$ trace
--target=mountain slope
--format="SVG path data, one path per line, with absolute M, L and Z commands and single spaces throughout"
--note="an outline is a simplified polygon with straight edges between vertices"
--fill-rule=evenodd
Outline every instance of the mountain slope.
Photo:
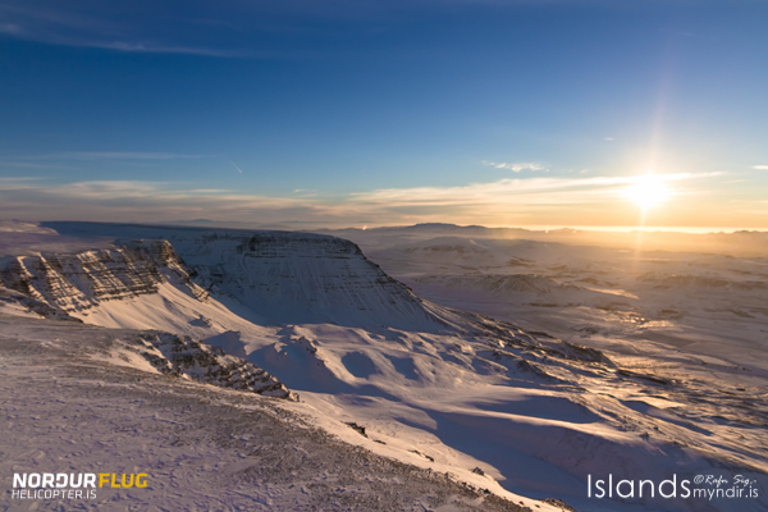
M 310 415 L 312 423 L 337 433 L 340 425 L 368 449 L 413 464 L 451 473 L 502 495 L 509 491 L 538 498 L 557 497 L 588 511 L 596 504 L 583 497 L 588 475 L 612 473 L 616 478 L 716 470 L 765 473 L 768 466 L 762 447 L 768 447 L 767 435 L 754 427 L 768 420 L 763 411 L 738 397 L 745 393 L 760 403 L 765 402 L 764 377 L 712 360 L 697 368 L 685 354 L 669 353 L 649 344 L 632 356 L 607 354 L 489 318 L 450 310 L 413 296 L 408 289 L 387 278 L 353 246 L 334 238 L 300 234 L 69 224 L 63 231 L 98 236 L 160 238 L 171 240 L 192 279 L 207 288 L 211 296 L 198 298 L 184 291 L 185 283 L 168 279 L 156 285 L 157 292 L 103 301 L 75 315 L 86 322 L 155 329 L 195 336 L 260 366 L 302 394 L 302 414 Z M 605 510 L 636 511 L 652 506 L 659 510 L 760 510 L 761 502 L 743 502 L 726 509 L 713 504 L 657 501 L 628 503 L 602 502 Z M 709 392 L 716 381 L 719 393 Z M 556 294 L 557 286 L 544 291 Z
M 339 439 L 342 435 L 358 435 L 342 424 L 338 436 L 308 425 L 294 409 L 302 404 L 273 400 L 147 371 L 136 361 L 124 358 L 133 338 L 153 334 L 103 328 L 69 322 L 0 316 L 0 397 L 4 398 L 0 420 L 0 470 L 7 485 L 0 503 L 2 510 L 81 510 L 105 512 L 129 510 L 210 510 L 289 511 L 344 510 L 364 512 L 419 511 L 531 512 L 526 508 L 454 481 L 441 474 L 381 456 Z M 147 473 L 147 488 L 96 488 L 93 499 L 57 498 L 35 500 L 11 498 L 11 475 L 15 473 L 102 473 Z M 536 512 L 555 511 L 544 504 Z
M 170 241 L 184 263 L 196 273 L 195 281 L 218 294 L 233 298 L 250 312 L 252 318 L 262 324 L 280 325 L 287 323 L 332 323 L 354 327 L 387 327 L 410 330 L 438 331 L 447 327 L 440 318 L 406 287 L 390 277 L 364 256 L 355 244 L 335 237 L 302 233 L 264 232 L 171 228 L 125 225 L 107 225 L 84 223 L 45 223 L 50 227 L 71 236 L 160 239 Z

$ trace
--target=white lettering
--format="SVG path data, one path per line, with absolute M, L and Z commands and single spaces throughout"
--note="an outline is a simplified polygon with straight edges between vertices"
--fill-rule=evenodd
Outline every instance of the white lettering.
M 25 473 L 22 474 L 14 473 L 13 480 L 13 487 L 15 488 L 20 487 L 25 488 L 27 484 L 27 474 Z
M 27 480 L 28 487 L 35 488 L 36 488 L 40 487 L 41 479 L 41 475 L 38 473 L 32 473 L 28 475 L 28 482 Z
M 670 480 L 665 480 L 660 483 L 659 488 L 659 493 L 662 497 L 667 498 L 672 498 L 676 497 L 677 493 L 677 485 L 676 474 L 673 474 L 673 478 Z M 670 494 L 666 494 L 663 489 L 666 483 L 672 485 L 672 490 Z
M 603 480 L 597 480 L 596 483 L 595 487 L 599 490 L 599 494 L 595 494 L 597 498 L 601 499 L 605 497 L 605 487 L 604 489 L 605 481 Z
M 691 491 L 689 487 L 691 481 L 687 480 L 683 480 L 682 482 L 681 480 L 681 487 L 685 490 L 684 494 L 681 494 L 680 498 L 686 499 L 690 497 L 691 493 Z
M 626 480 L 622 480 L 617 483 L 616 490 L 618 495 L 622 498 L 634 498 L 634 481 Z M 621 488 L 623 484 L 628 484 L 630 490 L 627 494 L 622 493 Z
M 655 489 L 654 482 L 650 480 L 642 480 L 639 484 L 639 497 L 643 498 L 643 487 L 646 483 L 650 485 L 650 496 L 651 498 L 655 497 Z
M 90 487 L 95 488 L 96 486 L 96 474 L 90 473 L 86 473 L 84 477 L 83 487 Z
M 77 476 L 77 482 L 75 482 L 75 476 L 74 474 L 70 474 L 70 476 L 69 487 L 74 488 L 76 489 L 81 487 L 83 484 L 83 473 L 78 473 Z

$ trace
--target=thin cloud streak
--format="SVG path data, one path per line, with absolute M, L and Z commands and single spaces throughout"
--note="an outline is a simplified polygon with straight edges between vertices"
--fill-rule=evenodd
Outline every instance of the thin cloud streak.
M 28 2 L 5 0 L 0 5 L 0 34 L 22 40 L 69 47 L 101 49 L 125 53 L 152 54 L 171 54 L 233 59 L 264 59 L 305 57 L 314 54 L 314 50 L 297 52 L 285 43 L 265 46 L 263 37 L 254 38 L 253 34 L 272 34 L 284 32 L 286 40 L 298 33 L 314 33 L 317 29 L 306 25 L 307 16 L 319 20 L 371 21 L 380 10 L 346 2 L 319 3 L 308 1 L 283 3 L 277 2 L 233 2 L 220 4 L 177 2 L 174 14 L 159 16 L 152 2 L 126 2 L 117 10 L 102 2 L 95 2 L 90 5 L 78 5 L 72 2 Z M 363 16 L 349 16 L 353 9 Z
M 22 162 L 2 161 L 0 164 L 0 169 L 6 168 L 19 169 L 51 169 L 62 170 L 62 169 L 73 170 L 77 168 L 69 165 L 43 164 L 27 162 Z
M 533 223 L 537 221 L 579 224 L 579 216 L 588 214 L 597 219 L 608 213 L 627 210 L 626 188 L 637 182 L 638 176 L 625 177 L 555 178 L 504 179 L 494 182 L 452 187 L 425 187 L 377 190 L 352 194 L 334 202 L 321 196 L 275 197 L 245 194 L 223 189 L 189 189 L 171 182 L 115 181 L 87 181 L 58 185 L 44 185 L 37 181 L 21 179 L 0 179 L 0 217 L 22 217 L 32 220 L 77 219 L 86 220 L 96 218 L 107 221 L 166 222 L 197 218 L 206 218 L 223 222 L 276 222 L 295 221 L 309 225 L 352 226 L 360 219 L 381 219 L 381 224 L 428 222 L 483 223 L 488 225 L 519 222 Z M 711 176 L 711 174 L 660 175 L 660 179 L 671 183 Z M 672 189 L 672 194 L 683 198 L 685 191 Z
M 179 159 L 202 158 L 201 155 L 160 152 L 68 152 L 58 155 L 52 155 L 51 158 L 58 158 L 84 160 L 118 159 L 129 160 L 160 160 Z
M 41 185 L 24 178 L 0 178 L 0 197 L 9 200 L 14 198 L 4 196 L 22 191 L 26 193 L 25 201 L 54 201 L 64 205 L 70 201 L 94 201 L 109 205 L 115 202 L 124 202 L 135 201 L 137 205 L 157 202 L 160 207 L 163 201 L 206 203 L 235 203 L 241 205 L 250 203 L 268 206 L 280 206 L 299 203 L 297 199 L 269 197 L 234 193 L 226 189 L 195 189 L 177 188 L 178 184 L 170 182 L 118 181 L 87 181 L 58 185 Z
M 0 14 L 11 20 L 0 24 L 0 34 L 24 40 L 64 46 L 105 49 L 128 53 L 183 54 L 216 57 L 242 57 L 246 55 L 242 50 L 220 49 L 163 42 L 159 40 L 148 40 L 135 33 L 142 29 L 129 21 L 112 19 L 105 15 L 98 17 L 82 13 L 76 14 L 69 10 L 40 6 L 31 9 L 24 6 L 4 4 L 0 6 Z
M 77 46 L 112 50 L 129 53 L 142 53 L 175 54 L 192 55 L 214 57 L 229 58 L 248 57 L 248 53 L 241 50 L 217 50 L 209 48 L 166 45 L 156 43 L 115 41 L 111 42 L 98 42 L 94 41 L 88 42 L 69 41 L 60 43 L 70 46 Z
M 389 203 L 400 202 L 410 204 L 479 205 L 497 202 L 508 203 L 512 200 L 529 204 L 581 204 L 594 201 L 594 198 L 619 199 L 626 187 L 637 182 L 639 177 L 553 178 L 505 179 L 490 183 L 480 183 L 447 188 L 439 187 L 425 187 L 405 189 L 382 189 L 371 192 L 352 194 L 352 201 L 359 203 Z M 663 181 L 678 181 L 703 175 L 681 174 L 659 175 Z
M 243 174 L 243 173 L 242 169 L 238 166 L 232 161 L 231 160 L 227 160 L 238 172 L 239 174 Z
M 27 186 L 31 187 L 33 185 L 26 185 L 29 183 L 39 182 L 42 179 L 38 177 L 0 177 L 0 193 L 5 189 L 12 186 L 19 187 L 23 186 Z
M 509 163 L 503 162 L 499 163 L 490 161 L 482 161 L 483 165 L 492 167 L 500 169 L 505 169 L 510 170 L 513 172 L 518 173 L 524 170 L 538 171 L 545 170 L 545 168 L 542 164 L 535 162 L 525 162 Z

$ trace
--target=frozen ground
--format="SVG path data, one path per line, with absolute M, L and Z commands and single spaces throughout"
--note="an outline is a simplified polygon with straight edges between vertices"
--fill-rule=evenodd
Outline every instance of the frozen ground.
M 274 400 L 153 373 L 129 358 L 121 339 L 136 333 L 65 322 L 0 315 L 0 399 L 2 404 L 0 450 L 2 481 L 7 483 L 2 502 L 3 510 L 198 510 L 394 511 L 517 511 L 520 507 L 453 482 L 444 475 L 375 455 L 311 425 L 301 416 Z M 147 473 L 149 484 L 145 489 L 97 489 L 96 499 L 27 500 L 10 498 L 11 474 L 17 472 Z
M 499 240 L 478 228 L 471 235 L 448 226 L 347 232 L 382 269 L 413 287 L 415 294 L 392 279 L 347 242 L 311 235 L 61 223 L 47 225 L 63 233 L 71 251 L 32 249 L 20 260 L 6 250 L 4 281 L 12 289 L 0 290 L 0 310 L 18 317 L 7 325 L 26 325 L 30 303 L 43 313 L 47 307 L 90 324 L 117 329 L 154 329 L 203 340 L 266 370 L 302 397 L 299 403 L 280 402 L 279 409 L 345 442 L 436 474 L 450 473 L 454 479 L 542 510 L 548 506 L 533 499 L 558 498 L 583 511 L 756 511 L 766 509 L 764 489 L 768 467 L 767 394 L 762 317 L 758 316 L 764 259 L 745 253 L 739 257 L 675 253 L 649 254 L 604 243 L 590 246 L 547 240 Z M 693 478 L 698 475 L 747 476 L 762 492 L 756 499 L 597 499 L 587 496 L 587 479 L 608 477 L 633 479 Z M 158 245 L 117 242 L 134 238 L 168 239 L 182 259 Z M 448 309 L 444 305 L 489 314 L 525 327 Z M 710 274 L 736 264 L 728 282 Z M 123 359 L 113 356 L 98 359 L 97 365 L 113 364 Z M 14 281 L 20 265 L 27 270 L 24 279 Z M 62 327 L 58 324 L 50 324 L 49 338 Z M 78 344 L 87 352 L 88 342 L 75 337 Z M 393 510 L 409 510 L 410 504 L 395 505 Z M 739 334 L 728 339 L 728 325 Z M 16 337 L 24 344 L 29 330 Z M 157 427 L 148 416 L 146 428 Z M 716 291 L 702 294 L 701 285 Z M 45 243 L 57 245 L 55 234 Z
M 768 336 L 768 233 L 752 232 L 705 234 L 659 233 L 603 233 L 570 231 L 540 232 L 434 225 L 376 230 L 344 230 L 341 234 L 354 241 L 388 273 L 412 287 L 418 295 L 446 305 L 490 315 L 535 330 L 543 330 L 563 339 L 626 353 L 642 353 L 658 345 L 683 349 L 693 355 L 712 356 L 749 367 L 768 369 L 768 358 L 764 357 Z

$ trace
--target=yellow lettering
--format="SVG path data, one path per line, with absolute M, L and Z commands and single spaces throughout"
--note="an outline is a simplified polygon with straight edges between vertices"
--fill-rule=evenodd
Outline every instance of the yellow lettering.
M 110 475 L 106 473 L 100 473 L 98 474 L 99 478 L 99 488 L 102 488 L 104 483 L 110 482 L 109 481 L 109 477 Z
M 130 479 L 128 484 L 126 484 L 126 474 L 123 473 L 121 479 L 121 483 L 123 488 L 128 488 L 133 487 L 134 483 L 134 475 L 133 473 L 129 475 Z
M 148 475 L 145 473 L 140 473 L 136 475 L 136 484 L 135 484 L 137 488 L 144 488 L 146 487 L 148 482 L 147 481 Z

